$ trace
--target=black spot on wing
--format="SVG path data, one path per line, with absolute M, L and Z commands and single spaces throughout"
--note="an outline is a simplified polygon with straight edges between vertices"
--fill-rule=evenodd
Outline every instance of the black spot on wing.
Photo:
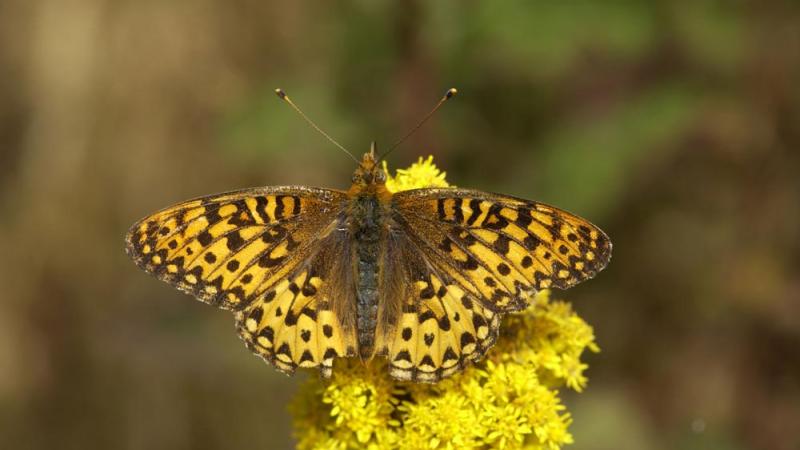
M 238 230 L 234 230 L 226 234 L 227 248 L 232 252 L 236 252 L 244 246 L 246 241 L 243 239 Z
M 411 362 L 411 357 L 409 351 L 405 350 L 401 350 L 403 351 L 398 352 L 394 359 L 394 361 L 404 361 Z
M 443 356 L 443 360 L 444 362 L 458 359 L 458 357 L 454 350 L 450 347 L 448 347 L 445 352 Z
M 260 337 L 264 337 L 270 341 L 271 343 L 274 339 L 274 330 L 269 326 L 265 326 L 263 330 L 260 331 L 259 335 Z
M 266 268 L 276 267 L 282 263 L 285 259 L 285 257 L 272 258 L 268 255 L 264 255 L 258 259 L 258 263 L 259 267 Z
M 213 241 L 213 237 L 207 230 L 202 231 L 197 237 L 197 241 L 204 247 L 209 245 Z
M 411 339 L 413 333 L 412 332 L 411 328 L 407 327 L 406 327 L 402 330 L 401 335 L 403 340 L 408 341 Z
M 283 343 L 278 349 L 276 353 L 279 354 L 283 354 L 287 356 L 291 359 L 291 350 L 288 344 L 289 343 Z
M 470 344 L 476 343 L 474 335 L 468 332 L 464 332 L 461 334 L 460 341 L 460 346 L 463 348 Z
M 311 320 L 316 321 L 317 319 L 317 311 L 314 309 L 310 307 L 306 306 L 307 307 L 303 307 L 300 313 L 300 315 L 305 315 L 311 319 Z
M 507 255 L 509 251 L 511 239 L 508 236 L 500 234 L 497 238 L 493 243 L 492 246 L 495 251 L 503 255 Z
M 529 226 L 532 221 L 531 210 L 526 207 L 522 207 L 517 210 L 518 213 L 517 218 L 515 221 L 515 224 L 524 230 Z
M 508 265 L 504 263 L 499 263 L 497 267 L 497 271 L 502 275 L 505 276 L 509 275 L 511 271 Z
M 524 238 L 523 242 L 523 246 L 524 246 L 526 250 L 531 251 L 535 249 L 540 243 L 541 241 L 537 238 L 529 234 Z
M 428 310 L 419 315 L 418 320 L 420 324 L 424 323 L 426 321 L 431 319 L 435 319 L 435 315 L 432 311 Z
M 261 308 L 256 307 L 250 312 L 248 318 L 253 320 L 257 322 L 257 323 L 261 321 L 263 314 L 263 309 Z

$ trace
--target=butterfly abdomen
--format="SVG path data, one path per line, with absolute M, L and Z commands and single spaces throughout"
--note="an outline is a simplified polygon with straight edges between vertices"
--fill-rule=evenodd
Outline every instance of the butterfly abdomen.
M 373 195 L 357 196 L 353 201 L 352 232 L 355 247 L 356 295 L 357 332 L 360 357 L 367 359 L 372 356 L 378 317 L 378 300 L 379 296 L 378 265 L 382 234 L 382 209 L 379 199 Z

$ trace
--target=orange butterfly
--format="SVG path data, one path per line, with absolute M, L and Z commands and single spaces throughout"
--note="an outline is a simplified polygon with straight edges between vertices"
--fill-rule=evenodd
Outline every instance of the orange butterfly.
M 478 361 L 496 341 L 502 315 L 526 308 L 527 300 L 538 290 L 555 287 L 565 289 L 590 278 L 605 267 L 611 256 L 611 242 L 600 229 L 583 219 L 552 206 L 507 196 L 457 188 L 424 188 L 391 193 L 386 188 L 387 175 L 379 165 L 373 145 L 355 171 L 349 191 L 294 186 L 254 188 L 194 199 L 170 207 L 136 222 L 126 236 L 126 250 L 139 267 L 200 300 L 235 313 L 237 329 L 248 348 L 285 373 L 293 373 L 297 367 L 319 368 L 323 376 L 329 377 L 336 357 L 388 357 L 390 376 L 400 380 L 435 382 L 461 370 L 471 361 Z

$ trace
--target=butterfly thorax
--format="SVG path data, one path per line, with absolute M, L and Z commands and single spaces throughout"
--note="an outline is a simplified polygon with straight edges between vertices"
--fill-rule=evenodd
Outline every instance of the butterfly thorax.
M 366 359 L 372 356 L 378 319 L 380 286 L 379 285 L 379 263 L 382 253 L 382 243 L 385 239 L 386 225 L 391 194 L 386 190 L 385 183 L 386 178 L 385 173 L 377 164 L 373 151 L 365 154 L 353 177 L 353 183 L 348 193 L 350 197 L 350 233 L 352 237 L 354 278 L 356 286 L 356 322 L 359 352 L 361 357 Z

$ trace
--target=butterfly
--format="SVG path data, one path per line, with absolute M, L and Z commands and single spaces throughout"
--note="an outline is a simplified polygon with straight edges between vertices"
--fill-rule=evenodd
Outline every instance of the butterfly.
M 281 371 L 291 375 L 298 368 L 318 368 L 323 377 L 331 376 L 335 358 L 357 357 L 366 362 L 376 357 L 387 357 L 390 376 L 398 380 L 433 383 L 458 372 L 481 358 L 497 340 L 502 315 L 524 309 L 535 292 L 547 288 L 565 289 L 594 276 L 608 264 L 612 246 L 606 234 L 588 221 L 555 207 L 536 202 L 475 190 L 452 188 L 424 188 L 391 193 L 386 188 L 387 174 L 377 161 L 374 144 L 358 165 L 348 191 L 297 186 L 251 188 L 188 200 L 147 216 L 132 226 L 126 237 L 126 250 L 138 267 L 206 303 L 234 312 L 237 330 L 247 347 Z

